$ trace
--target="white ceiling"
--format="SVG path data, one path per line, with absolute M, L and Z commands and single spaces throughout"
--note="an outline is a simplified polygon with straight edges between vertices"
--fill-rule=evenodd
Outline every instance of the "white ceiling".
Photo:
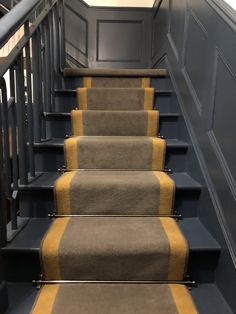
M 155 0 L 84 0 L 88 5 L 95 6 L 108 6 L 125 7 L 152 7 L 154 3 Z
M 225 0 L 225 2 L 227 2 L 235 11 L 236 9 L 236 0 Z
M 156 0 L 84 0 L 86 3 L 92 6 L 107 6 L 126 7 L 152 7 L 155 1 Z M 236 0 L 223 0 L 226 2 L 232 7 L 236 10 Z

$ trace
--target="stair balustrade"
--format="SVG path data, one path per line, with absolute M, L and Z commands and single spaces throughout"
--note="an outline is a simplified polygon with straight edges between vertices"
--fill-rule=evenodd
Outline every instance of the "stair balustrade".
M 65 60 L 64 37 L 64 0 L 22 0 L 8 13 L 0 20 L 0 85 L 1 99 L 0 122 L 0 178 L 0 247 L 5 246 L 6 242 L 11 239 L 24 224 L 25 220 L 18 217 L 18 204 L 17 199 L 19 186 L 24 186 L 40 174 L 35 171 L 34 143 L 46 141 L 46 126 L 42 119 L 43 112 L 52 110 L 54 105 L 54 89 L 61 87 L 61 75 Z M 10 213 L 7 219 L 7 206 Z

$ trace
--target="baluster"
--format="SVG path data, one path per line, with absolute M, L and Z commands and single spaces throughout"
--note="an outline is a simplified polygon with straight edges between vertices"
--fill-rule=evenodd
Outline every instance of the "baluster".
M 39 61 L 39 63 L 41 67 L 42 87 L 42 104 L 43 106 L 42 113 L 46 111 L 47 111 L 47 105 L 46 103 L 47 99 L 46 94 L 47 94 L 46 75 L 46 67 L 45 44 L 45 37 L 44 28 L 41 23 L 40 28 L 41 47 L 41 55 Z M 44 120 L 42 120 L 42 138 L 45 139 L 46 139 L 46 125 Z
M 59 9 L 58 4 L 57 2 L 53 8 L 53 25 L 54 43 L 54 51 L 53 55 L 54 65 L 54 69 L 56 77 L 56 82 L 55 80 L 54 88 L 59 88 L 60 76 L 59 78 L 58 74 L 60 70 L 60 66 L 59 62 L 60 58 L 59 56 L 60 52 L 59 39 L 59 25 L 58 20 L 59 22 L 59 16 L 58 11 Z
M 17 206 L 18 184 L 18 167 L 17 146 L 17 129 L 16 116 L 15 95 L 15 80 L 14 67 L 10 67 L 10 85 L 11 101 L 9 109 L 9 116 L 11 123 L 11 131 L 12 141 L 11 145 L 12 155 L 12 171 L 13 189 L 12 198 L 11 215 L 11 219 L 12 229 L 15 230 L 17 229 Z
M 46 111 L 51 111 L 51 75 L 50 71 L 51 65 L 50 58 L 51 60 L 50 51 L 50 36 L 48 28 L 49 28 L 49 19 L 48 16 L 43 26 L 44 41 L 45 47 L 44 45 L 45 64 L 45 107 Z
M 35 170 L 34 149 L 34 125 L 33 116 L 32 99 L 32 95 L 31 74 L 31 67 L 30 52 L 30 48 L 29 41 L 28 41 L 25 47 L 26 62 L 26 66 L 27 86 L 27 112 L 28 128 L 28 132 L 29 152 L 29 168 L 31 177 L 35 177 Z M 25 30 L 25 35 L 28 36 L 29 34 L 29 25 L 27 21 L 24 28 Z
M 28 179 L 27 158 L 26 133 L 25 116 L 25 102 L 24 79 L 23 56 L 22 52 L 21 51 L 20 55 L 17 60 L 16 73 L 16 85 L 17 103 L 16 107 L 17 117 L 18 136 L 19 152 L 19 170 L 20 184 L 24 185 L 28 183 Z
M 50 12 L 49 13 L 49 33 L 50 51 L 50 74 L 51 88 L 50 92 L 51 106 L 51 110 L 55 111 L 55 106 L 54 91 L 54 87 L 55 81 L 54 83 L 55 78 L 54 71 L 54 43 L 53 24 L 53 15 L 52 11 Z
M 11 167 L 10 163 L 9 136 L 9 130 L 8 109 L 7 92 L 5 80 L 6 79 L 2 78 L 1 81 L 2 100 L 3 120 L 2 124 L 3 128 L 4 144 L 4 167 L 6 191 L 6 196 L 9 200 L 11 196 Z
M 41 118 L 42 108 L 41 110 L 42 104 L 42 87 L 41 70 L 40 72 L 41 67 L 41 63 L 40 59 L 41 53 L 41 42 L 40 35 L 39 31 L 36 31 L 32 39 L 32 57 L 33 79 L 33 89 L 34 119 L 34 132 L 35 140 L 36 142 L 40 142 L 42 137 L 42 129 Z
M 6 227 L 6 209 L 5 202 L 6 196 L 5 198 L 4 180 L 3 169 L 4 171 L 3 160 L 3 145 L 2 138 L 3 140 L 2 115 L 2 104 L 0 104 L 0 247 L 1 247 L 5 246 L 7 238 Z
M 59 24 L 60 44 L 60 70 L 63 71 L 65 64 L 65 35 L 64 18 L 64 0 L 59 0 Z

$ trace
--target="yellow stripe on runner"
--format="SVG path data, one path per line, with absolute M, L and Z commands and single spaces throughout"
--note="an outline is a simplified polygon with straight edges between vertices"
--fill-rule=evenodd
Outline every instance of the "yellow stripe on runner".
M 52 312 L 54 303 L 60 286 L 59 284 L 52 284 L 50 285 L 46 285 L 41 288 L 40 292 L 32 311 L 31 314 L 51 314 Z
M 83 131 L 83 110 L 72 110 L 71 112 L 72 130 L 74 136 L 82 136 L 84 132 Z
M 83 87 L 91 88 L 92 86 L 92 77 L 83 77 Z
M 151 110 L 153 109 L 154 97 L 154 88 L 145 88 L 144 93 L 144 110 Z
M 148 115 L 148 121 L 147 132 L 147 136 L 154 137 L 158 136 L 157 135 L 158 126 L 159 118 L 159 111 L 153 110 L 151 111 L 147 111 Z
M 143 88 L 150 87 L 151 81 L 151 79 L 149 78 L 142 78 L 141 83 L 141 87 Z
M 87 110 L 87 97 L 88 89 L 86 88 L 78 88 L 77 91 L 77 103 L 79 107 L 80 110 Z
M 169 285 L 175 304 L 179 314 L 198 314 L 198 312 L 188 291 L 186 287 L 182 285 L 172 284 L 173 285 Z
M 68 169 L 78 169 L 79 167 L 78 148 L 78 144 L 80 137 L 76 136 L 65 140 L 64 143 L 64 151 L 65 155 L 66 167 Z
M 165 158 L 166 144 L 165 140 L 161 139 L 162 138 L 153 137 L 152 140 L 152 170 L 163 170 L 164 168 L 165 162 Z
M 41 249 L 41 255 L 44 273 L 44 279 L 47 280 L 59 280 L 61 279 L 59 259 L 59 252 L 60 242 L 62 237 L 69 222 L 70 218 L 58 218 L 54 220 L 54 221 L 46 235 L 43 241 Z
M 69 214 L 71 213 L 70 194 L 70 188 L 71 182 L 76 173 L 75 171 L 70 171 L 72 172 L 67 172 L 62 175 L 55 183 L 55 187 L 54 188 L 55 192 L 56 204 L 57 213 L 62 215 L 63 214 Z
M 173 218 L 167 218 L 162 217 L 160 220 L 165 231 L 167 237 L 169 241 L 170 252 L 169 253 L 169 263 L 168 276 L 168 280 L 183 280 L 183 279 L 185 275 L 185 267 L 187 262 L 188 254 L 188 245 L 184 237 L 177 224 Z
M 174 181 L 166 174 L 167 173 L 155 171 L 153 172 L 159 183 L 160 188 L 159 205 L 159 213 L 157 214 L 168 215 L 172 214 L 173 210 L 174 197 L 175 193 L 175 185 Z

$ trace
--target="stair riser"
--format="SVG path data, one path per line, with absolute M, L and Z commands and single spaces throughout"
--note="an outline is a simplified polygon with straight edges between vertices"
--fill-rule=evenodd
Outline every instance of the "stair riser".
M 38 251 L 31 251 L 27 252 L 19 251 L 15 251 L 10 254 L 6 254 L 2 255 L 2 257 L 4 268 L 4 280 L 12 282 L 29 282 L 35 279 L 38 279 L 41 272 L 40 260 Z M 195 280 L 199 283 L 208 283 L 214 281 L 214 270 L 216 266 L 219 252 L 203 251 L 199 250 L 199 251 L 190 252 L 189 257 L 189 264 L 187 273 L 190 277 L 190 278 Z
M 71 122 L 69 121 L 56 120 L 46 121 L 47 135 L 50 138 L 65 138 L 66 135 L 70 135 L 72 133 L 71 128 Z M 178 127 L 178 117 L 172 117 L 168 118 L 161 118 L 160 121 L 159 133 L 166 138 L 178 138 L 178 132 L 179 134 Z
M 158 78 L 156 77 L 151 79 L 151 87 L 153 87 L 157 89 L 170 89 L 172 85 L 170 78 L 171 77 L 162 77 Z M 64 87 L 70 89 L 75 89 L 82 86 L 83 84 L 82 78 L 78 77 L 67 77 L 65 78 L 64 79 Z
M 21 217 L 47 217 L 47 215 L 53 212 L 55 207 L 54 202 L 54 196 L 52 188 L 51 190 L 32 191 L 24 192 L 20 194 L 20 199 Z M 197 208 L 196 204 L 199 197 L 199 191 L 195 191 L 177 190 L 175 196 L 175 204 L 174 209 L 178 211 L 185 217 L 196 217 L 197 213 Z
M 158 94 L 155 97 L 155 103 L 154 108 L 160 110 L 161 113 L 173 113 L 177 111 L 177 103 L 176 96 L 173 94 L 168 94 L 164 95 Z M 55 112 L 69 112 L 77 107 L 77 103 L 76 94 L 74 93 L 69 93 L 66 95 L 61 95 L 55 98 Z
M 35 149 L 36 171 L 40 172 L 42 171 L 55 172 L 65 164 L 64 159 L 63 148 L 50 148 L 49 149 L 41 148 L 40 149 L 36 148 Z M 185 171 L 186 167 L 186 148 L 167 148 L 166 155 L 166 167 L 172 169 L 177 172 Z

